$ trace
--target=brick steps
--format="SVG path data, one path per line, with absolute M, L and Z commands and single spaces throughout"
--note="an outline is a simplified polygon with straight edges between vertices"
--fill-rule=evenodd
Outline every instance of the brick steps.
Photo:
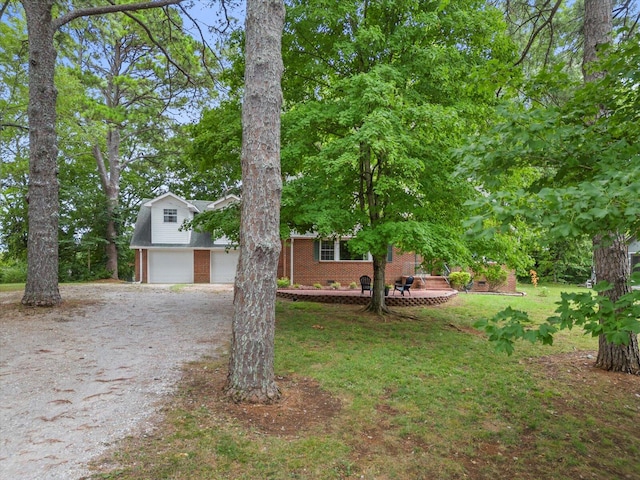
M 420 279 L 416 279 L 416 281 L 420 280 L 420 284 L 419 288 L 426 290 L 447 290 L 451 289 L 445 278 L 441 276 L 427 276 Z M 424 285 L 422 285 L 422 281 L 424 278 Z

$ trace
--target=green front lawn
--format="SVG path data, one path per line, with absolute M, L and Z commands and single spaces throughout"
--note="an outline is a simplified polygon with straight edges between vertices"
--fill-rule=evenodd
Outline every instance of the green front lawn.
M 26 284 L 22 283 L 10 283 L 4 284 L 0 283 L 0 292 L 8 292 L 24 290 Z
M 538 296 L 540 289 L 526 288 L 527 297 L 462 294 L 444 306 L 410 309 L 413 318 L 394 318 L 383 321 L 362 313 L 360 308 L 300 302 L 279 302 L 277 309 L 276 371 L 285 386 L 283 404 L 273 407 L 231 406 L 219 399 L 218 391 L 224 380 L 225 362 L 206 362 L 190 365 L 177 397 L 166 412 L 166 418 L 153 436 L 128 440 L 107 464 L 103 463 L 96 478 L 148 479 L 346 479 L 517 479 L 640 478 L 640 378 L 594 371 L 592 367 L 597 341 L 576 331 L 561 334 L 553 347 L 519 344 L 513 357 L 495 353 L 492 346 L 471 325 L 481 316 L 490 315 L 508 305 L 528 311 L 536 319 L 551 313 L 561 288 L 551 286 L 547 297 Z M 312 382 L 341 404 L 318 422 L 305 422 L 306 406 L 294 407 L 294 385 Z M 268 417 L 283 431 L 269 427 Z M 307 404 L 309 416 L 316 405 Z

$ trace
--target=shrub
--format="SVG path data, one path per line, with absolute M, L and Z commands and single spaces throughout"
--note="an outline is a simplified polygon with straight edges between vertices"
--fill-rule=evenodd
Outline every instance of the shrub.
M 506 282 L 508 275 L 507 271 L 503 269 L 500 265 L 496 264 L 492 264 L 485 267 L 483 272 L 488 284 L 490 291 L 494 291 Z
M 349 284 L 349 288 L 352 289 L 356 289 L 358 285 L 356 282 L 352 282 Z
M 321 289 L 322 287 L 323 286 L 319 283 L 315 283 L 314 282 L 313 287 L 317 289 Z
M 277 284 L 278 288 L 285 288 L 289 286 L 290 282 L 288 277 L 284 277 L 277 279 Z
M 26 281 L 27 272 L 26 263 L 10 260 L 5 261 L 0 258 L 0 283 L 25 283 Z
M 335 282 L 330 285 L 332 289 L 336 290 L 340 288 L 341 287 L 341 283 L 337 282 Z
M 469 283 L 471 279 L 471 274 L 468 272 L 460 271 L 458 272 L 451 272 L 449 275 L 449 281 L 452 287 L 458 290 L 462 289 Z

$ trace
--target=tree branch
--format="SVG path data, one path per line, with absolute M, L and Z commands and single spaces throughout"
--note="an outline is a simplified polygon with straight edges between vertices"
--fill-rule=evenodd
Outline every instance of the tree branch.
M 527 44 L 520 58 L 513 66 L 517 66 L 522 63 L 525 59 L 528 53 L 534 42 L 537 37 L 545 27 L 551 23 L 556 13 L 562 2 L 562 0 L 556 0 L 556 2 L 552 8 L 550 12 L 549 17 L 541 24 L 539 28 L 535 29 L 531 35 Z
M 184 7 L 180 6 L 180 9 L 186 17 L 190 19 L 198 31 L 203 48 L 202 53 L 202 64 L 205 70 L 211 79 L 215 84 L 219 84 L 216 76 L 212 71 L 207 63 L 206 52 L 208 50 L 218 62 L 221 69 L 225 69 L 223 63 L 216 53 L 206 40 L 201 28 L 199 24 Z M 223 9 L 225 18 L 225 27 L 219 32 L 224 34 L 231 24 L 226 5 L 226 1 L 222 0 L 221 5 Z
M 4 129 L 6 127 L 12 127 L 23 130 L 24 131 L 29 131 L 29 128 L 19 124 L 13 123 L 6 123 L 2 122 L 4 123 L 0 123 L 0 130 Z
M 11 0 L 5 0 L 0 9 L 0 19 L 1 19 L 3 15 Z
M 100 15 L 110 13 L 136 11 L 162 7 L 172 5 L 176 5 L 185 0 L 151 0 L 153 1 L 126 4 L 110 5 L 98 7 L 82 8 L 71 11 L 64 15 L 54 20 L 52 24 L 54 31 L 73 20 L 82 17 Z
M 191 79 L 189 73 L 173 60 L 171 56 L 164 46 L 159 42 L 155 38 L 153 34 L 149 28 L 138 18 L 127 11 L 122 13 L 138 24 L 145 32 L 150 41 L 157 47 L 161 50 L 166 59 L 168 63 L 172 65 L 179 71 L 184 75 L 186 83 L 190 83 L 195 84 Z M 170 89 L 172 84 L 170 83 Z

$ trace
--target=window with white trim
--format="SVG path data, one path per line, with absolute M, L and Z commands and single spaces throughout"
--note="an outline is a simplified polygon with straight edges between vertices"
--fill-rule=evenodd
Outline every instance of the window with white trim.
M 364 254 L 361 254 L 350 251 L 348 245 L 348 240 L 335 241 L 331 240 L 320 240 L 319 251 L 319 259 L 322 261 L 370 261 L 370 257 L 368 253 Z
M 325 261 L 335 261 L 335 243 L 332 241 L 321 240 L 320 245 L 320 260 Z
M 164 209 L 163 211 L 164 223 L 177 223 L 178 220 L 177 215 L 177 209 Z

